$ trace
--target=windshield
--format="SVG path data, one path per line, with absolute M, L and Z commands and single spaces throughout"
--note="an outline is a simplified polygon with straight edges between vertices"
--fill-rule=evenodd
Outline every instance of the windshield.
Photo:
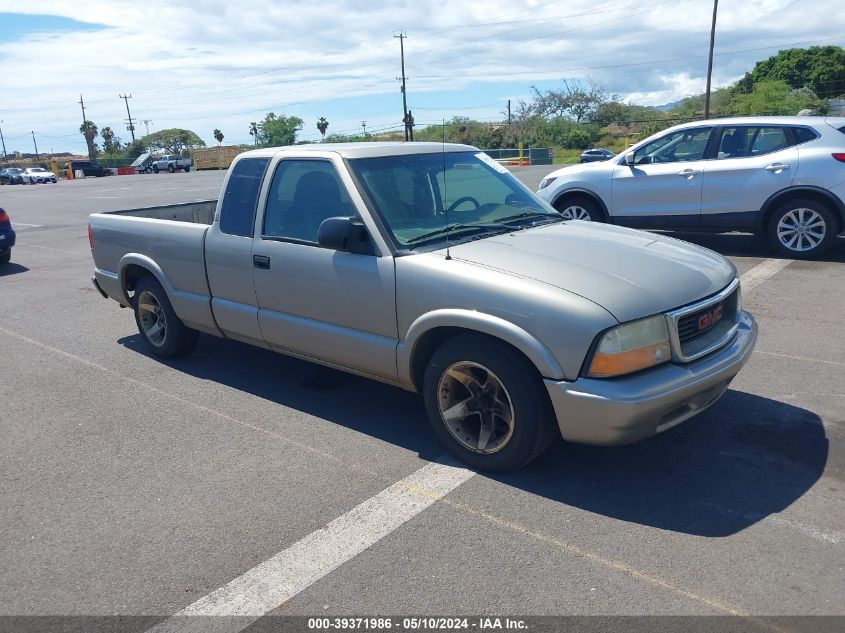
M 519 182 L 508 170 L 481 152 L 449 152 L 390 156 L 349 160 L 349 164 L 396 243 L 401 246 L 414 246 L 445 240 L 447 235 L 456 240 L 479 233 L 488 234 L 497 229 L 503 231 L 541 222 L 561 221 L 560 216 Z

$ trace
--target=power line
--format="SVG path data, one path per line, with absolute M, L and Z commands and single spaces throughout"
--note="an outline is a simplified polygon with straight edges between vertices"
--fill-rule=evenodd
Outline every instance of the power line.
M 128 119 L 128 125 L 127 129 L 130 131 L 133 143 L 135 142 L 134 127 L 132 120 L 131 115 L 128 104 L 128 99 L 132 98 L 131 94 L 128 95 L 124 94 L 118 96 L 125 101 Z
M 394 34 L 393 37 L 399 39 L 400 43 L 401 69 L 402 73 L 401 80 L 402 84 L 401 87 L 403 106 L 403 116 L 402 120 L 405 127 L 405 140 L 409 141 L 409 123 L 407 103 L 406 85 L 406 81 L 404 57 L 404 39 L 408 36 L 401 30 L 398 35 Z
M 705 119 L 709 118 L 710 109 L 711 83 L 716 24 L 718 0 L 714 0 L 709 46 L 708 62 L 705 97 L 704 112 L 704 117 Z

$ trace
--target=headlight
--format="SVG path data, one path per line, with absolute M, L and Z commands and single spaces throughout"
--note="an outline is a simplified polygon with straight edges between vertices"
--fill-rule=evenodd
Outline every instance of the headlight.
M 587 376 L 599 378 L 617 376 L 634 372 L 669 361 L 671 357 L 668 329 L 665 318 L 662 314 L 615 327 L 603 335 L 593 355 Z
M 539 188 L 541 190 L 551 184 L 556 178 L 557 177 L 548 177 L 543 179 L 540 183 Z

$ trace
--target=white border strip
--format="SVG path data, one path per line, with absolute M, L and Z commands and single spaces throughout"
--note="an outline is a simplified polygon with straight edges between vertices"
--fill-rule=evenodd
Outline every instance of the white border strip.
M 786 259 L 767 259 L 740 276 L 741 286 L 743 292 L 748 292 L 773 276 L 778 272 L 790 264 L 794 260 Z

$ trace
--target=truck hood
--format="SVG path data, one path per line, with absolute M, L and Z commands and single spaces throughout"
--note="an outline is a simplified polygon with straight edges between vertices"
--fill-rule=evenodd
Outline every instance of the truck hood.
M 509 233 L 454 246 L 450 248 L 452 258 L 505 273 L 538 281 L 584 297 L 603 307 L 622 323 L 682 306 L 716 293 L 730 283 L 736 276 L 736 269 L 725 258 L 707 249 L 660 235 L 603 224 L 571 221 Z

